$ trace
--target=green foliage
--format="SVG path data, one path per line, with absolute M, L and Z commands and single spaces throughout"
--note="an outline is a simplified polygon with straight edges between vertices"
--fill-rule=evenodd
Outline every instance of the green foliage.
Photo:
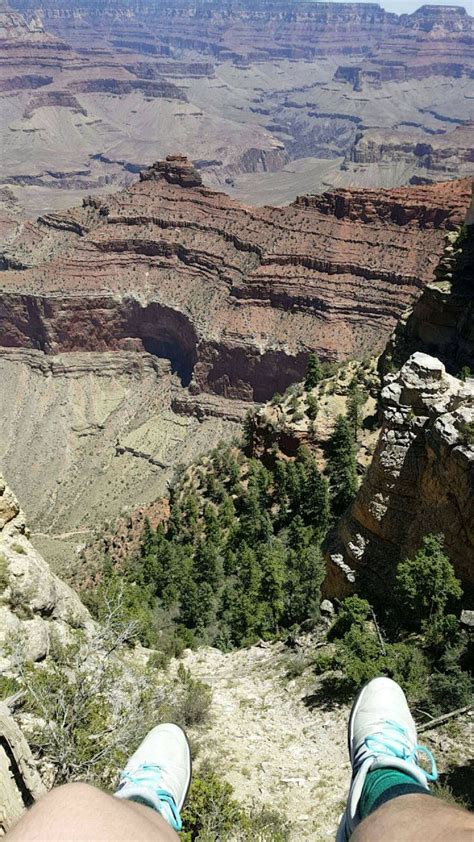
M 460 437 L 462 445 L 470 447 L 474 446 L 474 421 L 469 422 L 465 421 L 460 424 Z
M 356 595 L 344 599 L 337 616 L 330 630 L 329 639 L 342 638 L 354 626 L 359 628 L 363 628 L 370 614 L 370 605 L 368 601 Z
M 343 690 L 347 696 L 353 695 L 365 682 L 378 675 L 389 675 L 403 687 L 411 703 L 434 715 L 461 707 L 469 702 L 473 688 L 471 677 L 462 667 L 466 644 L 457 616 L 445 612 L 451 601 L 460 599 L 461 592 L 452 567 L 443 550 L 442 536 L 427 535 L 413 559 L 401 563 L 398 568 L 397 587 L 392 598 L 387 594 L 385 613 L 389 630 L 381 628 L 368 601 L 355 595 L 344 600 L 327 638 L 335 642 L 332 651 L 318 654 L 315 665 L 317 674 L 329 673 L 326 680 L 329 692 Z M 395 625 L 392 618 L 395 611 L 405 621 Z
M 308 391 L 315 387 L 319 383 L 322 378 L 321 364 L 317 355 L 313 353 L 311 353 L 308 358 L 306 379 L 305 380 L 305 389 Z
M 443 617 L 447 604 L 460 599 L 462 592 L 460 584 L 456 578 L 448 556 L 444 553 L 442 536 L 429 535 L 424 538 L 422 546 L 412 559 L 407 559 L 398 565 L 396 579 L 397 600 L 402 618 L 409 628 L 420 630 L 424 622 L 438 619 Z
M 183 692 L 180 694 L 178 702 L 174 704 L 173 713 L 173 721 L 179 724 L 183 727 L 195 727 L 205 724 L 208 718 L 212 699 L 212 692 L 210 687 L 201 681 L 193 678 L 190 671 L 188 671 L 181 662 L 178 669 L 178 678 Z
M 232 798 L 233 788 L 216 773 L 205 769 L 201 774 L 193 776 L 187 803 L 182 813 L 183 825 L 182 842 L 191 842 L 195 840 L 214 840 L 221 837 L 226 838 L 233 832 L 241 828 L 243 817 L 242 807 Z
M 242 432 L 242 440 L 244 449 L 252 454 L 254 447 L 254 441 L 255 429 L 254 418 L 253 413 L 249 411 L 246 415 L 243 423 Z
M 3 592 L 7 587 L 9 582 L 8 571 L 8 563 L 6 557 L 2 554 L 0 554 L 0 592 Z
M 460 380 L 464 382 L 472 376 L 470 367 L 468 365 L 464 365 L 460 370 L 457 375 L 457 376 Z
M 339 414 L 336 420 L 335 428 L 328 442 L 328 449 L 327 472 L 329 481 L 331 510 L 334 518 L 340 517 L 354 498 L 357 490 L 357 477 L 355 451 L 352 431 L 346 418 Z
M 354 441 L 357 441 L 358 435 L 362 420 L 362 408 L 367 400 L 367 395 L 361 387 L 356 378 L 350 383 L 347 401 L 347 418 L 353 433 Z
M 0 700 L 5 699 L 17 692 L 19 688 L 18 682 L 15 678 L 8 676 L 4 675 L 0 675 Z
M 13 543 L 10 548 L 18 554 L 23 554 L 23 555 L 27 553 L 26 549 L 21 544 L 17 543 Z
M 115 569 L 104 559 L 100 582 L 85 592 L 82 597 L 96 618 L 101 619 L 108 603 L 120 593 L 121 599 L 121 620 L 133 622 L 139 638 L 146 645 L 160 650 L 164 656 L 156 656 L 155 668 L 160 668 L 171 655 L 180 654 L 184 646 L 206 643 L 226 649 L 251 643 L 259 638 L 269 639 L 295 624 L 319 617 L 320 591 L 325 572 L 324 561 L 319 546 L 327 531 L 329 523 L 328 483 L 308 450 L 300 450 L 296 459 L 288 462 L 276 459 L 270 470 L 258 460 L 235 455 L 235 448 L 218 448 L 200 469 L 183 474 L 178 484 L 171 489 L 170 500 L 171 513 L 167 530 L 160 526 L 155 532 L 145 520 L 140 553 Z
M 289 825 L 278 811 L 265 807 L 260 807 L 256 804 L 245 810 L 233 797 L 233 788 L 217 772 L 212 770 L 206 764 L 193 777 L 187 802 L 182 814 L 183 822 L 183 832 L 180 837 L 185 842 L 213 842 L 217 839 L 237 839 L 241 842 L 289 842 L 290 836 Z
M 133 635 L 133 628 L 119 620 L 119 603 L 110 604 L 102 625 L 92 637 L 77 632 L 74 641 L 65 646 L 57 638 L 52 641 L 51 657 L 42 664 L 33 664 L 28 661 L 22 640 L 11 642 L 19 688 L 23 691 L 25 711 L 35 717 L 35 731 L 29 741 L 41 765 L 46 764 L 49 777 L 53 772 L 55 784 L 84 779 L 105 788 L 113 788 L 117 773 L 152 726 L 162 721 L 174 721 L 186 726 L 199 726 L 206 722 L 211 701 L 211 688 L 195 680 L 183 666 L 174 682 L 155 669 L 158 665 L 152 655 L 146 668 L 124 657 L 123 643 Z
M 307 406 L 306 413 L 309 419 L 313 421 L 316 419 L 319 409 L 318 401 L 314 395 L 310 394 L 307 397 Z

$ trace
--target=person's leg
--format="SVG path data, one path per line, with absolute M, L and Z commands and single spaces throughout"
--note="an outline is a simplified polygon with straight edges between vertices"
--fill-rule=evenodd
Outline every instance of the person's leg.
M 177 842 L 179 838 L 177 834 L 159 813 L 149 807 L 126 800 L 120 801 L 89 785 L 80 783 L 71 783 L 54 789 L 36 803 L 7 834 L 7 842 L 131 842 L 136 839 L 142 842 Z
M 451 842 L 464 842 L 468 834 L 473 838 L 474 818 L 468 812 L 435 799 L 430 795 L 428 781 L 436 781 L 437 773 L 434 758 L 428 750 L 417 743 L 416 727 L 403 692 L 397 683 L 387 678 L 381 677 L 371 681 L 362 689 L 354 703 L 349 722 L 348 735 L 349 751 L 353 773 L 347 804 L 337 834 L 337 842 L 378 842 L 382 839 L 388 842 L 417 842 L 425 836 L 431 840 L 449 838 Z M 429 771 L 419 764 L 419 760 L 422 755 L 430 767 Z
M 440 799 L 413 794 L 395 798 L 378 808 L 364 820 L 359 825 L 350 838 L 350 842 L 419 842 L 423 840 L 430 842 L 471 842 L 474 838 L 474 816 L 466 810 L 449 805 Z
M 118 790 L 111 796 L 85 783 L 73 783 L 54 789 L 32 807 L 8 833 L 8 842 L 99 842 L 176 842 L 179 838 L 176 832 L 182 830 L 181 813 L 191 780 L 191 757 L 186 735 L 177 725 L 163 724 L 151 730 L 121 772 Z

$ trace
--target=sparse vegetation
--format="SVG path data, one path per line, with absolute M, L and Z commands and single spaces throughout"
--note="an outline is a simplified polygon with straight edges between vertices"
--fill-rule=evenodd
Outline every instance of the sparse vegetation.
M 369 602 L 357 595 L 347 598 L 343 603 L 328 638 L 334 642 L 332 651 L 318 654 L 315 665 L 317 674 L 326 674 L 326 686 L 328 693 L 335 692 L 350 697 L 367 681 L 380 674 L 388 675 L 400 683 L 412 704 L 433 715 L 460 707 L 468 703 L 472 695 L 472 679 L 462 665 L 466 652 L 466 641 L 461 633 L 458 616 L 451 612 L 459 602 L 462 592 L 448 558 L 444 552 L 441 536 L 427 535 L 414 557 L 401 562 L 397 569 L 397 585 L 392 599 L 386 599 L 384 612 L 376 619 Z

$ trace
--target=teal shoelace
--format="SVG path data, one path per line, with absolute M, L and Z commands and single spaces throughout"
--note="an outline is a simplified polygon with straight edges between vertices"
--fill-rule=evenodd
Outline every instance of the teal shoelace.
M 435 758 L 427 747 L 417 744 L 411 749 L 407 730 L 394 721 L 386 720 L 381 731 L 365 738 L 364 743 L 361 748 L 361 755 L 367 751 L 372 754 L 383 754 L 392 756 L 410 763 L 415 763 L 429 781 L 436 781 L 438 776 Z M 419 755 L 423 755 L 429 762 L 432 768 L 428 771 L 416 761 Z M 363 755 L 360 760 L 363 761 Z
M 161 789 L 157 786 L 162 770 L 160 766 L 155 764 L 143 764 L 138 769 L 131 773 L 124 770 L 121 776 L 121 782 L 128 782 L 139 786 L 143 785 L 152 789 L 161 802 L 165 803 L 169 806 L 172 817 L 172 828 L 178 832 L 182 831 L 182 822 L 179 810 L 172 795 L 165 790 Z

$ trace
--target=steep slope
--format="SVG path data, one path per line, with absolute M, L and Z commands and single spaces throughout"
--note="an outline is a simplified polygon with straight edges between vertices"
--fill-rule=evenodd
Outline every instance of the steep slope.
M 370 591 L 381 594 L 393 578 L 397 562 L 419 549 L 424 534 L 444 533 L 447 551 L 459 577 L 466 583 L 474 584 L 473 552 L 474 548 L 474 445 L 472 435 L 474 416 L 474 380 L 463 382 L 449 375 L 439 360 L 418 352 L 413 354 L 397 374 L 387 376 L 381 397 L 383 416 L 382 428 L 374 457 L 353 504 L 339 525 L 336 539 L 330 549 L 327 590 L 334 593 L 351 586 L 355 578 L 347 569 L 355 568 L 356 580 L 362 579 Z
M 472 203 L 465 224 L 460 234 L 448 235 L 447 244 L 440 262 L 435 271 L 435 281 L 429 284 L 415 303 L 403 316 L 396 328 L 381 359 L 381 370 L 386 371 L 393 365 L 400 366 L 416 348 L 437 356 L 445 363 L 451 373 L 456 374 L 466 367 L 474 372 L 474 334 L 473 330 L 474 284 L 474 203 Z
M 74 591 L 53 574 L 48 564 L 31 545 L 24 515 L 15 496 L 0 475 L 0 645 L 1 650 L 0 673 L 7 671 L 14 659 L 14 649 L 15 639 L 22 638 L 27 658 L 32 661 L 42 660 L 49 654 L 50 648 L 58 638 L 64 646 L 70 641 L 74 632 L 80 630 L 87 635 L 94 631 L 94 622 Z
M 287 209 L 251 209 L 201 186 L 199 173 L 185 160 L 177 158 L 154 165 L 132 188 L 105 200 L 87 200 L 82 207 L 23 224 L 4 251 L 0 285 L 0 369 L 4 386 L 0 403 L 0 456 L 4 472 L 20 492 L 40 549 L 69 573 L 81 548 L 108 519 L 145 507 L 164 494 L 178 464 L 186 464 L 235 434 L 252 400 L 263 401 L 304 375 L 309 351 L 316 350 L 323 359 L 345 359 L 381 349 L 402 310 L 426 283 L 441 252 L 446 234 L 461 222 L 469 199 L 469 185 L 464 181 L 390 191 L 338 191 L 318 197 L 302 197 Z
M 474 419 L 474 381 L 472 377 L 474 346 L 472 315 L 474 292 L 473 280 L 474 206 L 472 201 L 461 233 L 448 235 L 446 248 L 435 272 L 435 281 L 427 286 L 411 310 L 407 311 L 399 322 L 380 361 L 380 369 L 386 375 L 382 392 L 382 429 L 374 457 L 354 503 L 340 524 L 331 554 L 328 581 L 329 590 L 350 587 L 354 580 L 350 568 L 377 589 L 393 574 L 397 562 L 418 547 L 422 537 L 430 532 L 442 532 L 452 561 L 459 576 L 470 585 L 474 583 L 473 548 L 474 542 L 473 525 L 474 445 L 472 432 Z M 389 373 L 400 366 L 398 373 Z

